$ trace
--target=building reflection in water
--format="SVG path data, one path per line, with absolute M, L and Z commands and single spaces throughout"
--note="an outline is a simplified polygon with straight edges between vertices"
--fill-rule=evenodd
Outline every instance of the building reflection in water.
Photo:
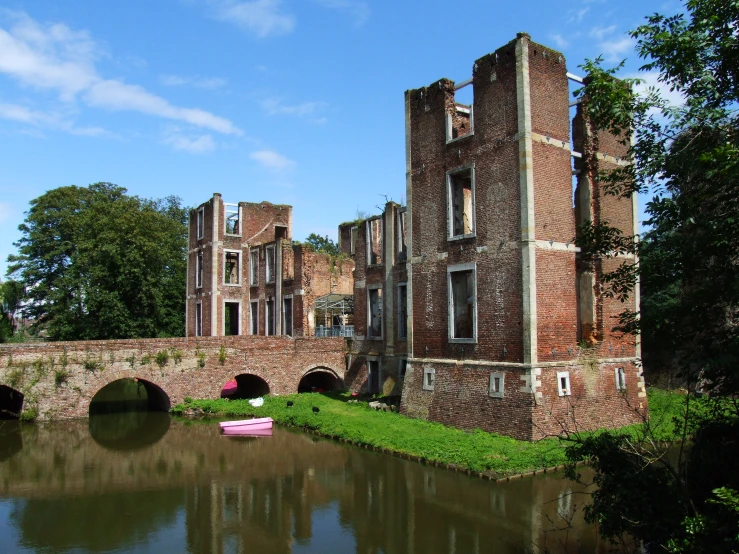
M 0 464 L 0 499 L 17 498 L 9 528 L 17 535 L 0 539 L 35 549 L 127 552 L 145 546 L 147 540 L 166 529 L 168 535 L 178 535 L 189 552 L 233 553 L 324 553 L 328 552 L 387 553 L 472 553 L 538 551 L 606 551 L 576 511 L 586 498 L 567 481 L 544 476 L 497 484 L 277 428 L 271 438 L 235 439 L 221 437 L 215 424 L 172 421 L 164 435 L 149 445 L 111 448 L 107 441 L 91 437 L 86 422 L 62 422 L 21 428 L 23 448 Z M 567 531 L 550 531 L 568 520 L 575 526 Z

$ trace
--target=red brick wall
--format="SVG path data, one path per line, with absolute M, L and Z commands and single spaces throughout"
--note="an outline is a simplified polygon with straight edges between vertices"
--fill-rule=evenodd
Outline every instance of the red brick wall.
M 197 338 L 63 342 L 28 345 L 3 345 L 0 349 L 0 382 L 7 383 L 12 372 L 21 372 L 21 382 L 16 387 L 26 395 L 26 407 L 36 404 L 41 418 L 87 417 L 91 398 L 106 384 L 122 378 L 138 378 L 155 384 L 167 394 L 172 404 L 182 402 L 187 395 L 196 398 L 218 398 L 224 384 L 239 374 L 255 374 L 267 382 L 273 395 L 297 393 L 299 381 L 305 373 L 317 367 L 328 368 L 340 378 L 344 378 L 346 359 L 344 339 L 336 338 L 243 337 Z M 163 350 L 170 352 L 169 362 L 161 368 L 154 361 L 155 354 Z M 62 369 L 71 372 L 67 381 L 58 386 L 55 382 L 55 372 Z M 100 366 L 94 371 L 85 370 L 84 360 L 95 360 Z M 176 364 L 170 353 L 174 350 L 182 351 L 182 361 Z M 221 346 L 225 347 L 226 359 L 222 365 L 218 359 Z M 199 368 L 198 353 L 206 354 L 205 367 Z M 62 365 L 65 349 L 67 360 L 66 368 Z M 148 355 L 150 363 L 141 363 Z

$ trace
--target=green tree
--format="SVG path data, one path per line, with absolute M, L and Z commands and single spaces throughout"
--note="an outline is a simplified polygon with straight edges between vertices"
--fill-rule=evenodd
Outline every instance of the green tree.
M 126 189 L 109 183 L 97 183 L 88 187 L 67 186 L 52 190 L 33 200 L 25 221 L 19 228 L 23 237 L 15 244 L 19 254 L 10 256 L 8 274 L 16 276 L 26 286 L 26 304 L 22 311 L 39 326 L 44 327 L 52 340 L 66 340 L 174 336 L 184 334 L 184 313 L 186 258 L 186 212 L 176 197 L 153 201 L 128 195 Z
M 305 240 L 305 244 L 310 245 L 315 252 L 324 253 L 336 256 L 339 253 L 337 244 L 335 243 L 327 236 L 322 237 L 312 232 Z
M 2 304 L 2 311 L 6 314 L 10 324 L 10 335 L 16 331 L 15 319 L 21 307 L 24 294 L 24 287 L 22 283 L 13 280 L 9 280 L 0 284 L 0 301 Z
M 606 257 L 625 250 L 641 254 L 639 265 L 625 264 L 604 278 L 612 295 L 630 295 L 638 275 L 645 283 L 642 313 L 624 312 L 618 330 L 643 334 L 645 360 L 667 354 L 690 389 L 701 386 L 713 395 L 693 410 L 689 394 L 670 436 L 659 435 L 648 420 L 637 436 L 616 432 L 576 440 L 569 452 L 572 460 L 589 459 L 596 472 L 595 481 L 599 486 L 586 513 L 588 520 L 599 523 L 603 536 L 616 540 L 628 534 L 656 549 L 674 552 L 739 552 L 739 449 L 739 406 L 734 399 L 739 390 L 739 267 L 739 194 L 736 187 L 739 175 L 739 128 L 737 118 L 739 59 L 739 1 L 688 0 L 683 13 L 669 18 L 656 13 L 630 35 L 637 40 L 637 52 L 646 62 L 642 70 L 658 72 L 660 83 L 683 96 L 684 105 L 670 107 L 654 88 L 639 97 L 632 92 L 635 79 L 615 80 L 617 69 L 603 69 L 599 59 L 584 64 L 589 79 L 579 93 L 586 114 L 598 129 L 611 131 L 629 145 L 634 164 L 598 176 L 608 194 L 628 196 L 636 191 L 654 193 L 647 209 L 652 229 L 641 246 L 605 223 L 582 227 L 579 240 L 585 256 Z M 668 454 L 660 441 L 669 438 L 675 448 Z

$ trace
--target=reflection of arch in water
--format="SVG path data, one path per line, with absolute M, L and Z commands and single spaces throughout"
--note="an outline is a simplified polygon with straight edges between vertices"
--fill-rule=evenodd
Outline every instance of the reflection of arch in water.
M 269 395 L 270 393 L 270 385 L 262 378 L 253 374 L 240 374 L 235 377 L 236 385 L 236 389 L 227 397 L 234 399 L 249 399 Z
M 0 385 L 0 420 L 15 419 L 19 418 L 23 407 L 24 395 L 19 391 L 5 385 Z
M 341 378 L 331 369 L 324 367 L 315 367 L 304 374 L 298 385 L 298 392 L 319 392 L 342 391 L 346 388 Z
M 94 415 L 106 413 L 116 413 L 136 411 L 169 411 L 171 404 L 168 395 L 157 385 L 144 379 L 132 378 L 123 378 L 111 382 L 98 390 L 91 400 L 89 410 L 90 415 Z
M 0 462 L 7 461 L 22 450 L 22 445 L 21 425 L 20 421 L 0 421 Z
M 89 418 L 89 430 L 93 440 L 107 449 L 119 451 L 132 451 L 148 447 L 160 441 L 166 434 L 170 426 L 170 416 L 166 413 L 147 411 L 132 411 L 134 412 L 113 413 L 93 415 Z

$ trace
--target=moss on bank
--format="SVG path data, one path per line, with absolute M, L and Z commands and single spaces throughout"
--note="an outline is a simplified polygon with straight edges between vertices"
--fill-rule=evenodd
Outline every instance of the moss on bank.
M 223 417 L 241 417 L 246 416 L 271 417 L 279 424 L 315 431 L 323 435 L 347 440 L 356 443 L 424 459 L 430 462 L 453 466 L 498 478 L 566 464 L 565 448 L 570 443 L 556 438 L 550 438 L 534 442 L 523 441 L 478 430 L 468 432 L 436 423 L 406 417 L 397 413 L 369 410 L 366 402 L 348 403 L 350 396 L 305 393 L 275 397 L 265 397 L 264 406 L 254 408 L 245 400 L 192 400 L 174 407 L 172 413 L 182 415 L 190 409 L 200 409 L 208 415 Z M 657 412 L 652 407 L 652 417 L 660 415 L 659 406 L 665 405 L 674 409 L 673 393 L 659 392 Z M 313 410 L 314 406 L 320 410 L 316 414 Z M 293 406 L 286 406 L 289 400 Z

